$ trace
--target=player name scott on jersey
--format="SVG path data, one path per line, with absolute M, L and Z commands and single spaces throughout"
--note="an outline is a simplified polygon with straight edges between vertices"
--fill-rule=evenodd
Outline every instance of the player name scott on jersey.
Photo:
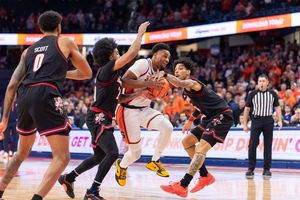
M 44 52 L 47 51 L 48 47 L 48 45 L 46 46 L 37 47 L 34 49 L 34 53 Z

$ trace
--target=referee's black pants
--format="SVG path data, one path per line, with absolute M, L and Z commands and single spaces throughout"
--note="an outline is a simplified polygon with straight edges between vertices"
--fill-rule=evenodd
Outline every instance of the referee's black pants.
M 273 137 L 274 121 L 272 116 L 263 117 L 255 116 L 252 117 L 251 128 L 250 139 L 249 143 L 248 158 L 248 169 L 250 170 L 254 170 L 256 166 L 256 155 L 257 147 L 259 144 L 259 139 L 261 132 L 263 133 L 264 147 L 264 169 L 266 169 L 270 170 L 271 166 L 272 156 L 272 147 Z

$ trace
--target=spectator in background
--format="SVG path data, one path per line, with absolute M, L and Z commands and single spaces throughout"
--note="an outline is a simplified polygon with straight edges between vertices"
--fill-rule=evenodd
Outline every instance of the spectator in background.
M 283 99 L 287 98 L 286 97 L 287 86 L 286 83 L 282 83 L 280 86 L 280 90 L 277 92 L 279 97 L 279 98 Z
M 154 101 L 154 104 L 153 109 L 157 110 L 162 113 L 163 113 L 164 109 L 167 104 L 164 100 L 165 99 L 156 99 L 158 100 Z
M 293 126 L 299 126 L 300 122 L 300 106 L 296 106 L 298 107 L 295 109 L 294 115 L 291 116 L 290 125 Z
M 4 150 L 3 157 L 3 161 L 5 164 L 8 163 L 9 159 L 17 152 L 19 139 L 19 135 L 16 129 L 18 119 L 17 106 L 17 102 L 16 98 L 17 96 L 16 94 L 14 100 L 12 103 L 11 109 L 8 122 L 8 125 L 5 131 L 4 131 L 3 150 Z
M 245 101 L 246 100 L 242 99 L 239 101 L 238 108 L 234 110 L 233 111 L 234 124 L 236 127 L 239 122 L 240 117 L 241 113 L 243 113 L 245 106 Z
M 287 124 L 288 126 L 291 122 L 291 119 L 292 115 L 291 110 L 292 110 L 290 105 L 288 104 L 286 104 L 285 107 L 285 113 L 283 117 L 283 122 Z
M 236 19 L 238 20 L 244 18 L 244 17 L 246 13 L 245 11 L 246 9 L 242 2 L 239 1 L 237 5 L 235 6 L 234 11 L 236 15 Z
M 174 104 L 174 99 L 175 99 L 174 95 L 170 95 L 169 97 L 169 101 L 166 105 L 164 109 L 163 114 L 168 114 L 170 116 L 171 120 L 175 120 L 173 119 L 178 118 L 180 111 L 179 113 L 179 108 L 177 104 Z
M 272 116 L 274 120 L 274 127 L 280 127 L 281 125 L 284 126 L 288 126 L 288 124 L 284 122 L 284 120 L 281 121 L 281 123 L 279 123 L 279 118 L 276 112 L 277 111 L 273 112 L 273 115 Z
M 254 13 L 255 8 L 250 0 L 249 2 L 248 0 L 247 6 L 245 8 L 246 17 L 252 17 L 253 11 Z
M 286 91 L 286 98 L 284 98 L 282 99 L 286 102 L 285 103 L 290 105 L 292 109 L 296 103 L 296 99 L 291 90 L 289 89 L 287 90 Z
M 243 128 L 244 124 L 244 113 L 241 113 L 239 117 L 239 121 L 237 125 L 236 124 L 236 128 Z M 251 121 L 249 117 L 248 119 L 247 125 L 250 129 L 251 125 Z
M 188 119 L 185 113 L 181 113 L 179 114 L 179 118 L 180 119 L 176 120 L 177 126 L 178 128 L 182 128 L 184 125 L 188 120 Z

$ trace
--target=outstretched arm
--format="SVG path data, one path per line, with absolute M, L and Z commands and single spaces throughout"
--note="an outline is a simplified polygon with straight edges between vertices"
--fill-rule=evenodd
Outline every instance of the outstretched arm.
M 202 87 L 202 85 L 196 81 L 191 79 L 183 80 L 180 79 L 170 74 L 166 74 L 162 77 L 165 77 L 170 83 L 176 87 L 179 87 L 184 88 L 189 90 L 190 89 L 194 89 L 192 90 L 199 91 Z
M 139 27 L 137 36 L 135 40 L 130 47 L 127 52 L 118 59 L 116 61 L 114 67 L 114 71 L 115 71 L 123 67 L 128 63 L 135 58 L 138 53 L 140 49 L 143 36 L 145 33 L 147 28 L 150 24 L 151 23 L 147 21 L 143 23 L 142 23 Z

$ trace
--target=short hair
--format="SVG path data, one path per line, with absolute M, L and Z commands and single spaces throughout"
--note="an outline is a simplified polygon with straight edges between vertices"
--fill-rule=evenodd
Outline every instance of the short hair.
M 97 41 L 95 44 L 92 52 L 94 60 L 94 64 L 96 64 L 100 66 L 102 66 L 109 62 L 110 60 L 110 58 L 109 58 L 113 53 L 116 47 L 117 49 L 118 45 L 115 40 L 115 39 L 106 37 Z
M 186 57 L 182 57 L 178 59 L 173 62 L 173 66 L 174 70 L 176 66 L 178 64 L 183 64 L 186 69 L 189 70 L 190 70 L 190 75 L 193 75 L 195 72 L 196 71 L 194 63 L 191 59 L 192 58 Z
M 40 15 L 38 19 L 38 25 L 42 31 L 43 30 L 45 32 L 54 32 L 57 27 L 61 24 L 62 20 L 62 16 L 57 12 L 50 10 L 52 11 L 47 11 Z
M 170 52 L 170 46 L 168 44 L 164 43 L 157 43 L 157 44 L 153 46 L 152 51 L 153 54 L 159 51 L 160 50 L 166 50 Z
M 269 80 L 269 79 L 267 75 L 266 74 L 262 74 L 257 78 L 265 78 L 268 82 Z

